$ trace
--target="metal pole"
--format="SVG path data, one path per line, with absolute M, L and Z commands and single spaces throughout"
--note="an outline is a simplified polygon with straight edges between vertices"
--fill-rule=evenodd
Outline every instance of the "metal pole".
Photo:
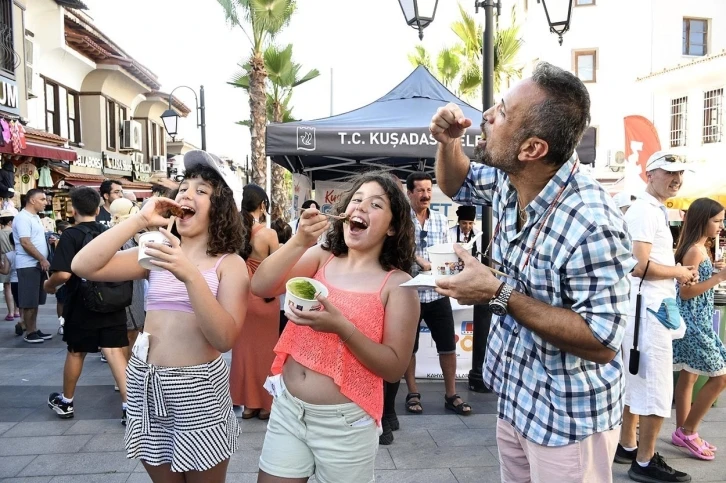
M 485 359 L 486 349 L 491 320 L 491 313 L 487 305 L 475 305 L 473 311 L 473 331 L 472 368 L 468 375 L 469 389 L 476 392 L 490 392 L 484 384 L 482 370 Z M 479 7 L 483 7 L 485 12 L 485 26 L 483 34 L 483 48 L 482 93 L 483 113 L 494 104 L 494 22 L 495 9 L 501 5 L 493 0 L 485 0 L 480 2 L 476 0 L 475 5 L 477 12 Z M 482 210 L 482 225 L 483 239 L 490 239 L 492 230 L 492 211 L 490 206 L 484 206 Z
M 200 87 L 200 105 L 199 109 L 200 113 L 201 142 L 201 149 L 206 152 L 206 131 L 205 110 L 205 106 L 204 87 L 202 84 Z

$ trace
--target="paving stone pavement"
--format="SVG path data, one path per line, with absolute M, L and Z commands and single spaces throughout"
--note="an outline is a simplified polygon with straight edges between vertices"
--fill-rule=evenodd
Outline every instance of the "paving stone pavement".
M 13 322 L 0 322 L 0 482 L 49 483 L 145 483 L 151 481 L 138 461 L 126 459 L 123 447 L 123 428 L 120 423 L 120 401 L 109 368 L 95 355 L 88 355 L 75 399 L 76 413 L 74 420 L 60 420 L 46 405 L 48 394 L 61 388 L 65 346 L 59 335 L 44 344 L 30 345 L 14 335 Z M 419 386 L 426 412 L 422 415 L 409 415 L 404 411 L 405 386 L 401 386 L 397 407 L 401 426 L 392 445 L 379 447 L 376 463 L 376 483 L 500 483 L 495 435 L 496 399 L 494 395 L 469 392 L 463 382 L 457 384 L 457 391 L 473 406 L 475 414 L 464 418 L 447 412 L 443 408 L 443 383 L 439 381 L 422 381 Z M 240 450 L 231 458 L 227 482 L 256 483 L 257 464 L 267 423 L 256 420 L 241 421 Z M 726 466 L 718 458 L 711 462 L 696 461 L 670 445 L 669 437 L 674 428 L 674 419 L 665 422 L 657 449 L 671 465 L 692 475 L 694 482 L 726 482 Z M 702 427 L 702 435 L 726 452 L 726 407 L 712 409 Z M 56 334 L 55 301 L 51 296 L 42 310 L 38 326 L 45 332 Z M 628 482 L 627 465 L 615 465 L 613 471 L 615 483 Z

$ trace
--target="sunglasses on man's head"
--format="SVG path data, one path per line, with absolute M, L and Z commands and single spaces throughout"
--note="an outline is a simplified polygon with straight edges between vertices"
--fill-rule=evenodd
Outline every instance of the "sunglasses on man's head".
M 672 155 L 664 155 L 651 161 L 648 165 L 649 166 L 661 160 L 664 160 L 669 163 L 682 162 L 683 160 L 680 156 Z

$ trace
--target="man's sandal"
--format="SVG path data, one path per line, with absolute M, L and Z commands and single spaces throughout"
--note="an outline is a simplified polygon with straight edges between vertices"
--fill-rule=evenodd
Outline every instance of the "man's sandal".
M 450 410 L 454 412 L 459 415 L 466 416 L 470 415 L 472 412 L 471 406 L 467 403 L 462 400 L 461 404 L 457 405 L 454 404 L 457 399 L 461 399 L 458 394 L 455 394 L 450 397 L 445 396 L 445 409 Z
M 406 397 L 406 411 L 411 413 L 418 414 L 423 413 L 423 407 L 421 403 L 421 393 L 408 393 Z M 416 401 L 412 401 L 412 399 L 416 399 Z

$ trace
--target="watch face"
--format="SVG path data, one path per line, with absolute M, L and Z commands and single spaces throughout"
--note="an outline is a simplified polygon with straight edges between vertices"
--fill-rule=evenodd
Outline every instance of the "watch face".
M 506 308 L 500 303 L 497 301 L 498 302 L 493 302 L 488 305 L 490 309 L 493 314 L 499 316 L 503 316 L 507 314 Z

